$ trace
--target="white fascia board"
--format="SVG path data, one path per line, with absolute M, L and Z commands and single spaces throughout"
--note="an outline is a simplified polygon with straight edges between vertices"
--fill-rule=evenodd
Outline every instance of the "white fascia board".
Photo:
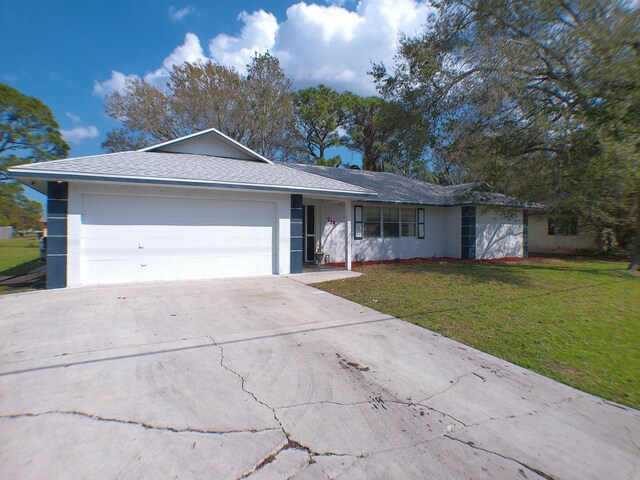
M 208 129 L 185 136 L 137 150 L 141 152 L 148 152 L 157 150 L 159 148 L 181 142 L 193 138 L 212 133 L 216 135 L 240 149 L 246 153 L 263 162 L 271 164 L 274 163 L 256 152 L 235 140 L 214 128 Z

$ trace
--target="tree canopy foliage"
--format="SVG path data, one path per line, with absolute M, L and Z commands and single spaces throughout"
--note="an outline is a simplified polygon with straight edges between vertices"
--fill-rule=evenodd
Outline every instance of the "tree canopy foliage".
M 434 160 L 439 169 L 459 179 L 485 180 L 500 190 L 527 199 L 544 202 L 556 210 L 579 213 L 585 222 L 615 229 L 620 242 L 630 241 L 640 210 L 640 30 L 638 5 L 620 0 L 444 0 L 434 27 L 422 36 L 402 40 L 395 66 L 390 71 L 383 65 L 376 65 L 372 72 L 382 95 L 417 111 L 430 122 Z
M 0 173 L 6 171 L 9 167 L 23 163 L 45 161 L 63 157 L 68 154 L 69 148 L 60 134 L 58 125 L 50 109 L 38 99 L 24 95 L 17 90 L 5 84 L 0 84 Z
M 103 148 L 110 152 L 137 149 L 213 127 L 265 156 L 276 159 L 285 159 L 290 153 L 288 145 L 293 127 L 293 89 L 291 81 L 285 76 L 276 57 L 266 53 L 253 56 L 246 77 L 231 68 L 210 62 L 174 66 L 165 89 L 160 89 L 141 79 L 128 79 L 123 93 L 114 92 L 105 99 L 105 110 L 107 115 L 120 121 L 123 125 L 108 132 Z
M 41 204 L 30 200 L 25 196 L 21 185 L 9 179 L 5 172 L 9 167 L 20 164 L 52 160 L 66 156 L 69 148 L 59 132 L 59 127 L 50 109 L 38 99 L 26 96 L 17 90 L 5 84 L 0 84 L 0 225 L 10 225 L 17 229 L 37 228 L 42 210 Z

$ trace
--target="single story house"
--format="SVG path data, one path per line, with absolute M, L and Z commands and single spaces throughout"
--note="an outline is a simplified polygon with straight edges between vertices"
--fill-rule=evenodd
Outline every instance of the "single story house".
M 527 256 L 527 217 L 525 206 L 504 195 L 489 192 L 480 185 L 438 186 L 386 173 L 274 163 L 213 128 L 140 150 L 65 159 L 12 167 L 11 176 L 48 195 L 47 287 L 52 288 L 105 284 L 300 273 L 305 263 L 318 259 L 350 269 L 353 261 L 441 257 L 477 259 Z
M 598 230 L 591 225 L 582 225 L 577 217 L 545 212 L 541 210 L 532 213 L 529 217 L 529 252 L 534 253 L 569 253 L 592 252 L 598 250 Z

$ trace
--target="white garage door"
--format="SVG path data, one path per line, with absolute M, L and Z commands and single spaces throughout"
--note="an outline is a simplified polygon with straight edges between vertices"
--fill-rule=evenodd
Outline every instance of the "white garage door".
M 275 204 L 270 202 L 217 200 L 171 197 L 85 194 L 83 198 L 80 244 L 80 269 L 81 283 L 87 285 L 94 284 L 119 283 L 266 275 L 275 273 Z

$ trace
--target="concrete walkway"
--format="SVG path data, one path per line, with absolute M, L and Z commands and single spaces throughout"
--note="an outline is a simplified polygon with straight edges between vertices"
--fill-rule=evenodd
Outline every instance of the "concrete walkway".
M 273 277 L 256 279 L 41 291 L 0 297 L 0 478 L 276 478 L 316 479 L 337 478 L 609 479 L 640 478 L 640 413 L 578 391 L 405 322 L 320 291 L 292 279 Z

